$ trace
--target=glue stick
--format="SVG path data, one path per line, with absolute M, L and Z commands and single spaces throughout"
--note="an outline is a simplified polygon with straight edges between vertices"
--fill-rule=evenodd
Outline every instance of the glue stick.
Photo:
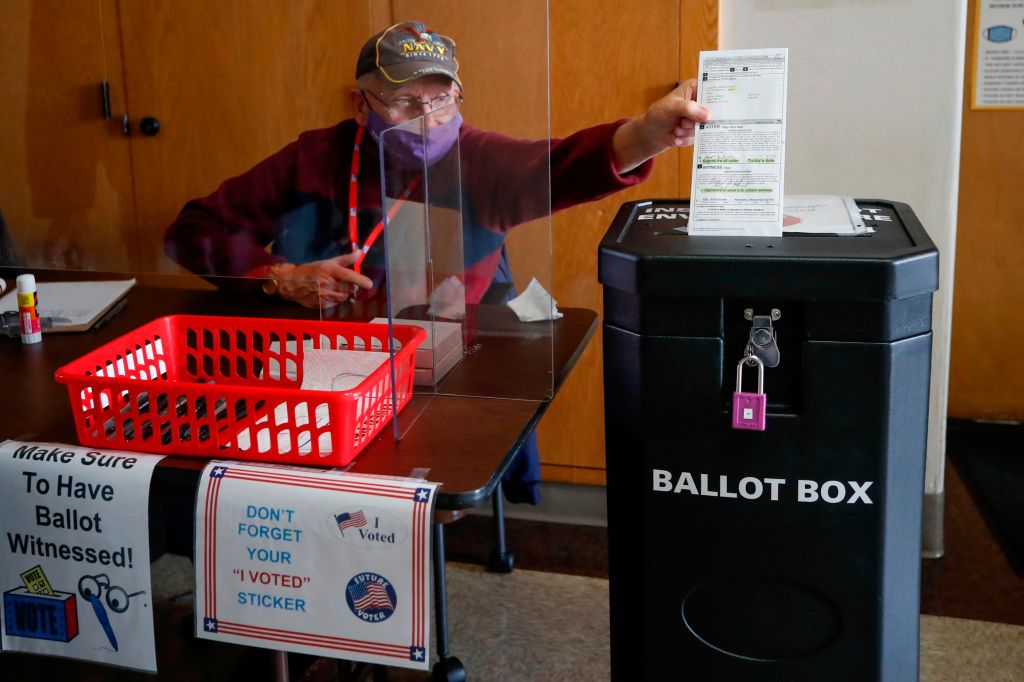
M 34 276 L 30 274 L 24 274 L 17 277 L 17 294 L 19 317 L 21 329 L 21 339 L 24 344 L 31 344 L 38 343 L 42 340 L 41 321 L 38 312 L 38 296 L 36 282 Z

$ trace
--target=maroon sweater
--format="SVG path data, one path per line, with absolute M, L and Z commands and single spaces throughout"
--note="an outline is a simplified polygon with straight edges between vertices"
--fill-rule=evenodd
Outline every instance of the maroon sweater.
M 263 276 L 270 265 L 279 262 L 303 263 L 332 257 L 351 251 L 347 217 L 352 148 L 357 125 L 352 119 L 329 128 L 310 131 L 243 174 L 225 181 L 211 195 L 188 202 L 165 234 L 166 255 L 201 276 Z M 595 200 L 645 180 L 651 172 L 652 161 L 624 175 L 617 174 L 612 158 L 611 138 L 621 121 L 585 129 L 563 139 L 532 141 L 520 140 L 463 125 L 460 131 L 461 170 L 448 172 L 442 167 L 446 162 L 455 170 L 454 153 L 431 169 L 428 176 L 431 205 L 461 206 L 467 303 L 478 302 L 492 281 L 499 263 L 505 232 L 519 224 L 580 203 Z M 360 157 L 358 218 L 360 243 L 381 218 L 380 151 L 370 135 L 364 136 Z M 383 239 L 377 240 L 364 262 L 363 271 L 378 283 L 383 274 Z M 389 173 L 387 195 L 399 195 L 414 174 Z M 422 184 L 409 201 L 423 201 Z

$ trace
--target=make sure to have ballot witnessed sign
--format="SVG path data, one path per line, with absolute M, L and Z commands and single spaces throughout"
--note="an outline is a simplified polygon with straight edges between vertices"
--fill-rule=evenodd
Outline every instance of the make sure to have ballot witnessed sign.
M 150 578 L 148 519 L 149 485 L 154 468 L 163 456 L 97 450 L 60 444 L 7 441 L 0 444 L 0 530 L 4 547 L 0 555 L 0 587 L 3 593 L 2 650 L 73 658 L 156 672 L 156 662 Z
M 436 485 L 421 480 L 362 476 L 333 471 L 215 461 L 204 470 L 196 498 L 196 635 L 228 642 L 394 666 L 428 669 L 429 659 L 431 525 Z

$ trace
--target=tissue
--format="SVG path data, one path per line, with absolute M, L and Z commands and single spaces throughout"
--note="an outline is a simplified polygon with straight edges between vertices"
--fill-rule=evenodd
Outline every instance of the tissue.
M 430 294 L 428 314 L 432 317 L 437 317 L 451 319 L 461 319 L 465 317 L 465 285 L 459 277 L 451 276 L 439 284 Z
M 532 278 L 526 289 L 518 296 L 506 303 L 516 314 L 520 322 L 531 322 L 561 319 L 564 315 L 557 310 L 557 303 L 535 278 Z

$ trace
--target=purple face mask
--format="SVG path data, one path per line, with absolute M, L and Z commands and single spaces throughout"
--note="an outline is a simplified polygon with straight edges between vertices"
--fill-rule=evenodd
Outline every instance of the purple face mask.
M 462 122 L 461 112 L 457 112 L 451 120 L 426 130 L 426 143 L 419 133 L 419 125 L 410 126 L 410 129 L 389 130 L 396 126 L 371 110 L 368 117 L 367 129 L 380 145 L 383 132 L 388 131 L 383 137 L 388 160 L 400 168 L 412 170 L 433 166 L 451 150 L 458 138 Z

